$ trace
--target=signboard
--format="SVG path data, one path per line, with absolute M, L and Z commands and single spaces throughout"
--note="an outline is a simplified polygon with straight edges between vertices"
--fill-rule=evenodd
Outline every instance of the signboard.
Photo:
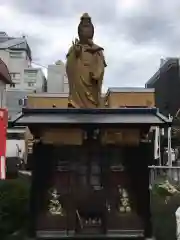
M 117 145 L 137 146 L 139 144 L 140 140 L 140 130 L 138 129 L 106 129 L 101 132 L 101 143 L 104 145 L 110 144 Z
M 5 179 L 6 177 L 6 134 L 8 122 L 8 113 L 7 109 L 0 109 L 0 179 Z
M 82 130 L 77 128 L 70 129 L 66 129 L 58 128 L 60 129 L 55 129 L 47 128 L 49 129 L 44 129 L 41 136 L 41 140 L 45 143 L 57 145 L 82 145 L 83 141 L 83 132 Z

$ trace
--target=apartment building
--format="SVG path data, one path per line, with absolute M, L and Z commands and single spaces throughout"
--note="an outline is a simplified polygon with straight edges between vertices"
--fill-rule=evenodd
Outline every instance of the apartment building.
M 31 66 L 31 60 L 32 60 L 30 47 L 29 46 L 25 37 L 17 38 L 10 37 L 4 32 L 0 32 L 0 57 L 8 67 L 11 77 L 12 80 L 15 84 L 14 89 L 23 89 L 24 85 L 24 69 L 32 67 Z M 11 86 L 7 86 L 7 90 L 11 88 Z
M 10 75 L 7 67 L 5 63 L 0 59 L 0 108 L 5 108 L 6 106 L 6 86 L 7 84 L 11 85 L 12 83 Z
M 43 72 L 41 68 L 28 68 L 24 69 L 24 85 L 23 89 L 29 91 L 40 92 L 46 92 L 46 85 L 47 87 L 46 79 Z
M 21 99 L 26 97 L 28 93 L 37 92 L 44 92 L 46 89 L 46 79 L 41 69 L 39 68 L 33 68 L 31 64 L 32 58 L 31 54 L 31 50 L 29 46 L 25 37 L 16 38 L 8 36 L 6 32 L 0 32 L 0 57 L 8 67 L 10 75 L 14 85 L 10 85 L 6 87 L 7 92 L 6 97 L 7 95 L 7 106 L 9 110 L 9 115 L 16 113 L 20 111 L 22 106 L 19 103 Z

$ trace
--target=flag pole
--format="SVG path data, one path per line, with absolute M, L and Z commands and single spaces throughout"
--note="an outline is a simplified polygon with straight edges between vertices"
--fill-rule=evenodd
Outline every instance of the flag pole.
M 161 165 L 161 157 L 160 142 L 160 128 L 158 127 L 156 127 L 155 130 L 154 146 L 154 159 L 158 160 L 158 163 L 160 167 Z

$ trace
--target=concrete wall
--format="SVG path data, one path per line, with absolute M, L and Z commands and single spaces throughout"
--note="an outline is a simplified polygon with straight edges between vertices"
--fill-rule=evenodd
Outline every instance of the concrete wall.
M 10 85 L 7 85 L 6 88 L 8 90 L 25 90 L 30 91 L 35 90 L 39 92 L 42 92 L 43 90 L 44 80 L 45 78 L 43 73 L 41 69 L 39 68 L 37 68 L 37 75 L 35 81 L 35 85 L 33 86 L 29 86 L 27 81 L 24 79 L 27 79 L 27 75 L 25 71 L 23 70 L 27 69 L 36 70 L 36 68 L 32 68 L 27 54 L 26 51 L 22 51 L 18 50 L 19 51 L 13 51 L 5 49 L 6 50 L 0 50 L 0 57 L 4 62 L 7 66 L 11 75 L 11 78 L 14 83 L 15 83 L 15 87 L 12 88 Z M 17 56 L 12 57 L 12 52 L 15 53 L 17 52 Z
M 14 90 L 13 91 L 9 90 L 6 93 L 6 101 L 9 114 L 9 116 L 13 116 L 20 112 L 21 112 L 22 108 L 22 105 L 19 104 L 19 100 L 25 98 L 28 94 L 32 93 L 32 91 L 28 91 Z
M 6 84 L 2 81 L 0 79 L 0 108 L 2 108 L 6 107 Z
M 69 91 L 68 79 L 67 79 L 66 75 L 65 66 L 63 62 L 58 62 L 58 64 L 53 65 L 49 65 L 48 67 L 48 71 L 47 88 L 47 92 L 50 93 L 68 93 Z
M 11 52 L 15 52 L 5 49 L 7 50 L 0 50 L 0 56 L 1 58 L 7 66 L 11 75 L 12 79 L 12 80 L 15 84 L 16 82 L 15 89 L 22 89 L 25 87 L 24 84 L 24 69 L 29 67 L 30 66 L 30 62 L 27 55 L 26 51 L 18 51 L 18 53 L 21 53 L 16 57 L 12 57 Z M 17 78 L 13 78 L 15 77 L 11 74 L 17 74 L 20 76 Z M 9 89 L 11 88 L 10 85 L 7 85 L 6 88 Z
M 24 70 L 24 90 L 30 91 L 34 91 L 39 92 L 39 93 L 44 92 L 45 77 L 43 72 L 41 68 L 29 68 Z M 32 79 L 29 75 L 29 73 L 34 73 L 34 77 Z M 30 83 L 31 85 L 28 84 Z

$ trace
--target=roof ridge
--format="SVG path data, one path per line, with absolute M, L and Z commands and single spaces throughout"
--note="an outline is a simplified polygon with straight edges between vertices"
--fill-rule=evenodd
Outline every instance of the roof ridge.
M 22 43 L 26 43 L 27 45 L 27 40 L 23 38 L 13 38 L 15 39 L 10 39 L 4 42 L 0 43 L 0 48 L 8 48 L 18 45 Z

